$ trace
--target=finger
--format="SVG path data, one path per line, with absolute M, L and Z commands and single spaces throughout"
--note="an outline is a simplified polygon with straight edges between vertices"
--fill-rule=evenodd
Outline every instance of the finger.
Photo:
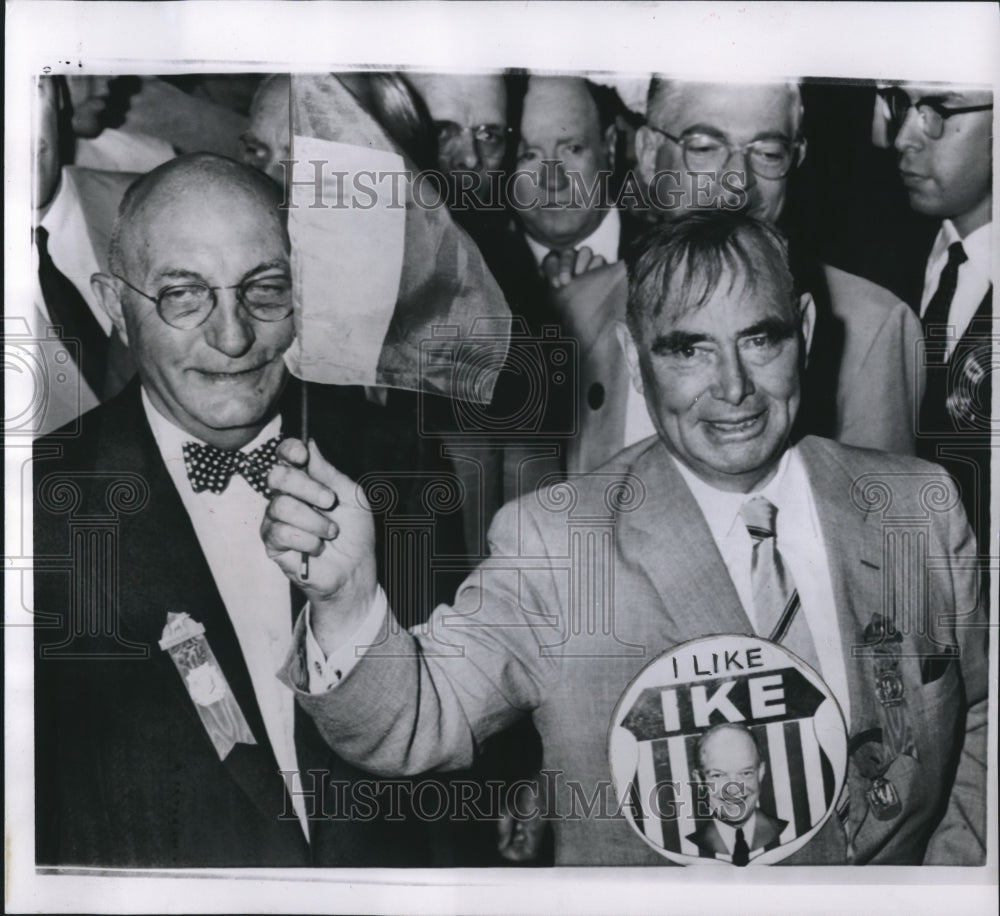
M 572 280 L 576 256 L 576 250 L 571 248 L 560 252 L 559 262 L 558 285 L 562 287 L 568 284 Z
M 287 495 L 279 495 L 271 500 L 265 514 L 274 522 L 287 524 L 320 538 L 329 540 L 335 538 L 339 532 L 339 525 L 314 508 L 295 498 Z
M 306 444 L 300 440 L 295 438 L 288 438 L 281 441 L 278 446 L 276 454 L 279 460 L 296 467 L 304 467 L 308 461 L 308 452 Z
M 497 826 L 498 836 L 497 848 L 501 855 L 509 845 L 512 839 L 514 830 L 514 818 L 508 813 L 504 813 L 499 821 Z
M 583 246 L 576 251 L 576 255 L 573 266 L 573 276 L 578 275 L 590 269 L 594 256 L 592 250 L 587 246 Z
M 608 264 L 602 255 L 595 255 L 591 260 L 587 268 L 589 270 L 594 270 L 605 266 Z
M 286 494 L 320 510 L 329 511 L 336 507 L 337 501 L 336 492 L 318 481 L 312 476 L 311 471 L 283 464 L 276 464 L 269 473 L 267 479 L 268 487 L 277 494 Z
M 542 265 L 542 271 L 546 279 L 551 286 L 555 286 L 558 281 L 558 277 L 560 266 L 560 257 L 559 253 L 555 251 L 550 251 L 543 260 Z
M 269 556 L 273 557 L 284 552 L 291 551 L 308 554 L 315 557 L 321 554 L 325 546 L 325 541 L 294 526 L 281 522 L 277 522 L 266 518 L 261 527 L 261 534 Z

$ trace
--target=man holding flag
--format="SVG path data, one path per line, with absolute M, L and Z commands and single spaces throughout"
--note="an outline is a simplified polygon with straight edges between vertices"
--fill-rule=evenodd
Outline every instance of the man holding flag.
M 109 272 L 93 275 L 94 291 L 136 360 L 138 376 L 121 395 L 82 418 L 80 432 L 61 430 L 36 442 L 34 519 L 36 642 L 36 835 L 38 864 L 173 867 L 186 866 L 419 865 L 425 848 L 411 823 L 334 819 L 316 801 L 326 779 L 352 783 L 358 772 L 333 756 L 275 674 L 288 650 L 302 596 L 267 558 L 257 533 L 270 495 L 265 481 L 282 436 L 300 435 L 300 383 L 289 384 L 284 358 L 294 336 L 291 254 L 280 189 L 270 179 L 236 162 L 207 153 L 176 158 L 136 181 L 122 201 L 111 246 Z M 329 459 L 392 495 L 399 515 L 427 513 L 429 487 L 450 485 L 450 477 L 407 419 L 371 406 L 359 387 L 314 387 L 309 431 Z M 429 610 L 411 605 L 423 591 L 396 577 L 416 619 Z

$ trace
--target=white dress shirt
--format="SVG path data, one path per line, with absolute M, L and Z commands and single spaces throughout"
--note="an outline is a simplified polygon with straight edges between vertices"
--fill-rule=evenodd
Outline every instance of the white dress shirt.
M 941 274 L 948 261 L 948 248 L 956 241 L 961 242 L 968 260 L 959 267 L 956 290 L 949 310 L 948 325 L 954 328 L 954 333 L 948 336 L 945 355 L 949 359 L 958 341 L 963 335 L 989 288 L 992 276 L 991 223 L 982 226 L 963 239 L 950 220 L 944 220 L 937 236 L 927 263 L 920 313 L 923 318 L 932 297 L 938 288 Z
M 776 506 L 776 545 L 799 593 L 801 609 L 815 644 L 823 678 L 840 705 L 848 726 L 850 712 L 847 676 L 827 552 L 820 527 L 811 485 L 797 448 L 792 446 L 782 457 L 775 475 L 764 487 L 746 494 L 718 490 L 703 481 L 684 465 L 671 456 L 699 506 L 726 566 L 747 616 L 756 629 L 751 576 L 753 541 L 740 514 L 743 504 L 757 496 L 763 496 Z
M 48 231 L 48 251 L 55 265 L 76 287 L 105 333 L 110 336 L 112 329 L 112 322 L 92 291 L 90 280 L 93 274 L 101 270 L 84 214 L 83 205 L 72 171 L 63 168 L 59 186 L 53 199 L 41 218 L 34 223 L 43 227 Z M 32 265 L 36 289 L 36 300 L 43 316 L 49 317 L 37 278 L 39 265 L 37 249 L 32 245 Z
M 54 264 L 74 285 L 104 332 L 110 336 L 112 329 L 111 320 L 92 292 L 90 281 L 91 275 L 101 270 L 84 215 L 83 205 L 72 171 L 63 168 L 56 194 L 42 215 L 37 214 L 33 225 L 45 228 L 48 234 L 48 250 Z M 31 245 L 32 297 L 31 334 L 40 342 L 38 346 L 47 370 L 45 411 L 36 424 L 36 432 L 41 435 L 53 431 L 100 404 L 98 393 L 92 390 L 72 359 L 64 360 L 64 348 L 58 339 L 49 337 L 48 328 L 57 323 L 46 305 L 38 278 L 39 260 L 37 248 Z
M 573 246 L 576 251 L 587 246 L 595 256 L 599 255 L 609 264 L 617 262 L 619 257 L 621 222 L 617 208 L 610 208 L 597 228 L 585 239 Z M 525 232 L 525 238 L 539 268 L 544 260 L 553 249 L 533 239 L 529 234 Z
M 234 474 L 227 488 L 219 495 L 208 491 L 194 493 L 187 475 L 182 451 L 184 442 L 204 442 L 177 427 L 155 409 L 143 388 L 141 401 L 157 446 L 187 512 L 238 639 L 269 740 L 280 770 L 294 772 L 292 801 L 307 839 L 309 834 L 294 741 L 294 698 L 291 690 L 276 677 L 292 645 L 292 607 L 289 581 L 275 562 L 268 557 L 259 533 L 267 503 L 263 495 L 255 491 L 242 476 Z M 248 452 L 281 433 L 281 417 L 275 417 L 243 451 Z

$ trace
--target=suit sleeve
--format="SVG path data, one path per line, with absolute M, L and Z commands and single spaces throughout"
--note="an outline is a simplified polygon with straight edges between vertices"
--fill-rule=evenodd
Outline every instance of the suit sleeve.
M 947 808 L 928 844 L 923 864 L 952 865 L 983 864 L 986 852 L 986 804 L 988 709 L 988 623 L 986 615 L 987 601 L 982 575 L 977 565 L 975 540 L 961 507 L 957 507 L 949 516 L 952 565 L 951 572 L 957 619 L 954 625 L 954 637 L 957 642 L 967 709 L 964 739 Z
M 914 429 L 923 391 L 924 374 L 919 364 L 918 347 L 923 334 L 919 320 L 909 307 L 883 290 L 858 278 L 850 278 L 850 284 L 831 285 L 831 306 L 844 326 L 844 349 L 839 374 L 835 438 L 842 443 L 908 455 L 916 455 Z
M 327 743 L 345 759 L 381 776 L 407 776 L 435 769 L 449 770 L 469 766 L 483 740 L 532 711 L 544 696 L 552 662 L 542 657 L 541 644 L 556 641 L 558 599 L 539 528 L 519 502 L 502 508 L 490 529 L 491 556 L 460 586 L 454 607 L 439 606 L 426 624 L 408 632 L 399 626 L 396 614 L 390 614 L 380 636 L 336 688 L 320 694 L 308 694 L 308 676 L 302 666 L 302 620 L 296 633 L 296 643 L 281 676 L 296 693 L 300 704 L 312 716 Z

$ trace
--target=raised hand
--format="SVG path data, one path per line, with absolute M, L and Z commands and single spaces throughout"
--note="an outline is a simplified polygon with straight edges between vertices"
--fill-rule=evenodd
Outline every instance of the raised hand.
M 550 252 L 542 262 L 542 271 L 552 289 L 559 289 L 568 285 L 573 278 L 590 270 L 594 270 L 607 265 L 605 259 L 599 255 L 595 255 L 588 246 L 582 246 L 578 251 L 572 248 L 557 252 Z
M 278 447 L 278 462 L 268 475 L 268 485 L 274 493 L 261 526 L 261 534 L 267 553 L 290 579 L 305 592 L 312 605 L 311 627 L 321 647 L 327 652 L 343 644 L 363 619 L 376 593 L 377 583 L 374 549 L 374 525 L 367 501 L 360 487 L 326 461 L 313 441 L 307 446 L 298 439 L 286 439 Z M 308 580 L 300 578 L 300 561 L 302 552 L 310 556 Z

